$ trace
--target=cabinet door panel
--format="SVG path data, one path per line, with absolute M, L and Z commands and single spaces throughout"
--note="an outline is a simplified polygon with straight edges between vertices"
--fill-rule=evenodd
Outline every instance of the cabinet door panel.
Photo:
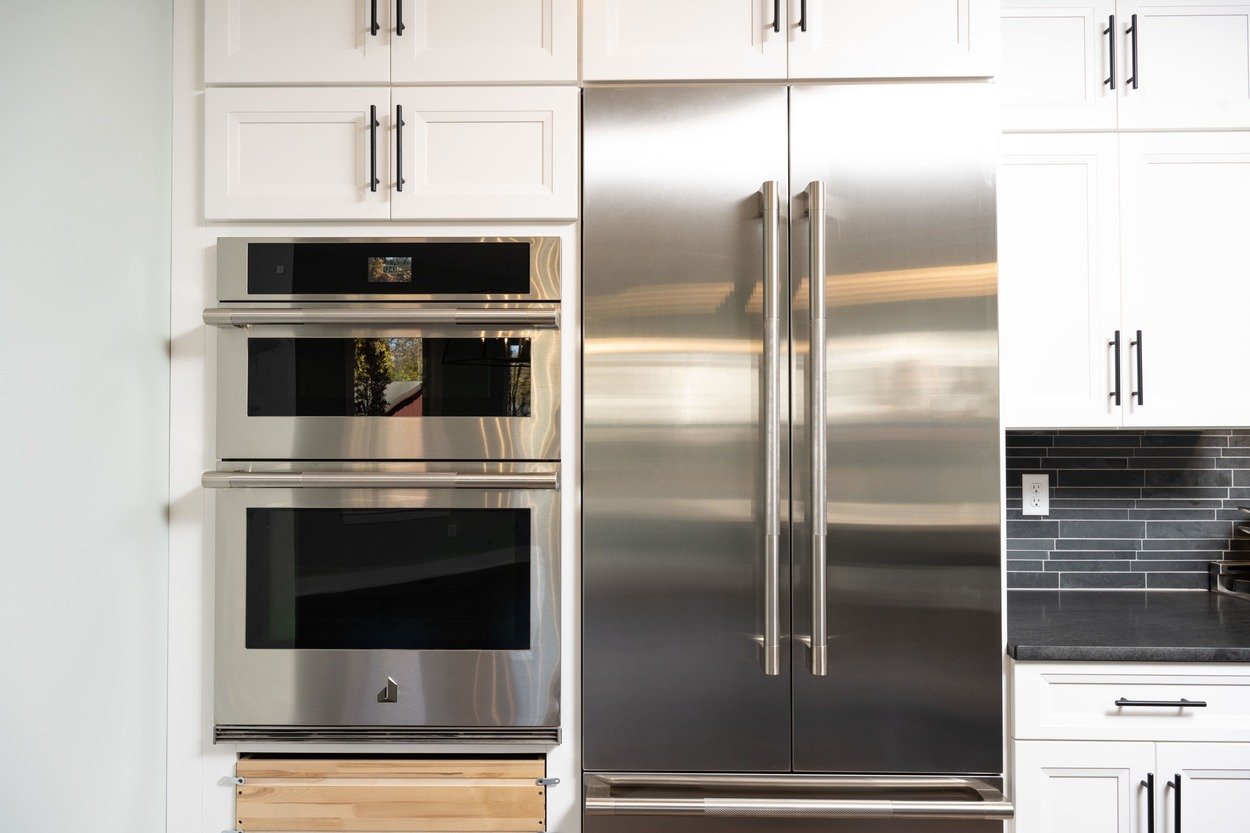
M 1164 833 L 1186 830 L 1198 833 L 1243 833 L 1247 828 L 1246 811 L 1250 804 L 1250 744 L 1214 743 L 1159 743 L 1157 747 L 1157 777 L 1160 784 L 1160 805 L 1158 817 L 1163 820 L 1157 829 Z M 1181 786 L 1181 826 L 1176 823 L 1176 780 L 1179 775 Z
M 380 0 L 377 5 L 379 32 L 372 34 L 370 0 L 205 0 L 205 80 L 207 84 L 254 83 L 386 83 L 390 80 L 389 47 L 391 2 Z
M 529 88 L 463 88 L 394 89 L 394 103 L 403 107 L 403 185 L 392 194 L 393 219 L 576 219 L 578 204 L 578 89 L 571 87 Z
M 392 76 L 395 83 L 435 83 L 458 82 L 494 83 L 577 80 L 577 0 L 441 0 L 407 0 L 404 7 L 404 32 L 392 39 Z
M 1120 425 L 1120 409 L 1109 394 L 1114 388 L 1114 350 L 1109 344 L 1120 321 L 1116 136 L 1096 134 L 1010 134 L 1003 136 L 998 192 L 999 229 L 1001 368 L 1004 419 L 1007 427 L 1107 427 Z
M 1250 425 L 1250 388 L 1245 383 L 1241 359 L 1250 353 L 1250 334 L 1243 301 L 1250 242 L 1245 230 L 1250 211 L 1250 132 L 1125 134 L 1121 136 L 1123 325 L 1127 332 L 1143 331 L 1142 367 L 1132 355 L 1131 382 L 1142 387 L 1142 401 L 1130 398 L 1125 413 L 1126 425 L 1166 427 Z
M 1120 102 L 1119 123 L 1122 128 L 1139 129 L 1216 128 L 1250 128 L 1250 3 L 1216 3 L 1209 0 L 1167 0 L 1163 2 L 1120 2 L 1121 32 L 1130 24 L 1132 13 L 1138 15 L 1138 86 L 1126 85 Z M 1122 35 L 1122 51 L 1126 76 L 1131 73 L 1131 36 Z
M 797 24 L 801 20 L 802 0 L 789 0 L 792 25 L 790 29 L 790 78 L 930 77 L 989 76 L 995 73 L 998 61 L 998 3 L 986 0 L 806 0 L 807 22 L 806 32 Z
M 1141 783 L 1154 768 L 1154 744 L 1147 742 L 1080 742 L 1018 741 L 1013 744 L 1015 763 L 1015 833 L 1146 833 L 1147 794 Z M 1156 793 L 1161 785 L 1156 779 Z
M 586 80 L 645 80 L 785 78 L 787 64 L 786 27 L 783 19 L 780 33 L 773 30 L 773 0 L 610 0 L 584 0 L 582 8 L 583 42 L 583 75 Z M 786 4 L 782 2 L 780 14 L 784 17 Z
M 387 173 L 390 169 L 388 141 L 390 90 L 386 88 L 210 88 L 205 95 L 205 215 L 208 220 L 333 219 L 385 219 L 389 217 Z M 371 153 L 376 145 L 377 191 L 369 188 Z M 376 143 L 371 143 L 369 120 L 371 105 L 377 107 Z
M 1002 65 L 998 79 L 1003 91 L 1004 128 L 1008 130 L 1048 129 L 1053 130 L 1113 130 L 1116 126 L 1116 92 L 1110 88 L 1110 41 L 1105 31 L 1116 6 L 1112 0 L 1076 3 L 1065 0 L 1004 0 L 1002 11 Z M 1123 86 L 1123 75 L 1116 75 L 1117 90 Z

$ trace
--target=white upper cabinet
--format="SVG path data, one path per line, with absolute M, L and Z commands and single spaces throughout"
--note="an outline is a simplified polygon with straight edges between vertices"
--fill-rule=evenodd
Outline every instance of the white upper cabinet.
M 998 66 L 998 2 L 989 0 L 788 0 L 791 16 L 789 74 L 791 78 L 864 78 L 992 76 Z
M 392 79 L 396 83 L 449 83 L 469 81 L 484 83 L 577 81 L 577 0 L 401 0 L 391 42 Z
M 1167 821 L 1157 829 L 1173 833 L 1179 830 L 1195 831 L 1199 833 L 1244 833 L 1247 827 L 1246 810 L 1250 802 L 1250 744 L 1226 743 L 1159 743 L 1157 747 L 1157 785 L 1162 805 L 1159 816 Z M 1178 781 L 1180 793 L 1178 800 L 1177 789 Z
M 497 88 L 399 88 L 393 91 L 396 131 L 394 139 L 402 182 L 395 180 L 391 216 L 395 219 L 576 219 L 579 210 L 578 171 L 579 94 L 573 87 Z
M 1107 133 L 1082 134 L 1007 134 L 1003 138 L 998 184 L 1000 278 L 1001 377 L 1004 423 L 1007 428 L 1054 427 L 1113 427 L 1121 424 L 1121 408 L 1115 401 L 1116 367 L 1115 332 L 1120 329 L 1119 232 L 1116 135 Z M 1123 340 L 1120 355 L 1129 345 Z
M 390 88 L 210 88 L 205 96 L 205 215 L 207 220 L 265 220 L 272 219 L 347 220 L 386 219 L 391 215 L 386 180 L 390 168 L 388 134 Z M 376 112 L 377 127 L 370 124 L 372 112 Z M 371 181 L 376 170 L 378 184 Z
M 1250 216 L 1250 133 L 1241 132 L 1123 134 L 1121 138 L 1122 277 L 1126 337 L 1142 331 L 1142 342 L 1130 352 L 1129 379 L 1138 396 L 1130 398 L 1125 415 L 1126 426 L 1250 426 L 1250 385 L 1246 384 L 1242 362 L 1250 353 L 1250 334 L 1244 301 L 1250 250 L 1247 220 Z
M 1159 129 L 1182 128 L 1250 128 L 1250 4 L 1219 3 L 1214 0 L 1169 0 L 1163 3 L 1120 1 L 1121 30 L 1131 29 L 1136 15 L 1136 31 L 1127 33 L 1124 54 L 1126 77 L 1136 76 L 1135 83 L 1127 83 L 1121 99 L 1119 118 L 1121 128 Z
M 1114 0 L 1087 0 L 1083 3 L 1070 0 L 1002 0 L 1002 63 L 998 79 L 1003 91 L 1003 127 L 1008 130 L 1114 130 L 1117 125 L 1117 92 L 1125 80 L 1118 69 L 1113 70 L 1112 50 L 1119 27 L 1112 25 L 1115 12 Z
M 389 39 L 391 0 L 205 0 L 205 81 L 210 84 L 257 83 L 386 83 L 391 79 Z
M 583 49 L 582 60 L 585 80 L 781 79 L 786 77 L 787 65 L 785 2 L 776 0 L 582 0 Z

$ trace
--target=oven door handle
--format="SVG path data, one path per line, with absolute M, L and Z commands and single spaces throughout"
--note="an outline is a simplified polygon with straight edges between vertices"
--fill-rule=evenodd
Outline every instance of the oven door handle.
M 220 489 L 265 488 L 387 489 L 466 489 L 521 490 L 558 489 L 560 476 L 554 472 L 491 473 L 415 472 L 237 472 L 210 471 L 202 475 L 202 485 L 207 488 Z
M 203 319 L 206 324 L 219 327 L 244 327 L 256 325 L 290 325 L 294 324 L 387 326 L 392 325 L 449 325 L 482 326 L 501 328 L 559 329 L 560 310 L 554 307 L 513 309 L 509 308 L 424 308 L 418 309 L 329 307 L 323 308 L 285 308 L 219 307 L 204 310 Z

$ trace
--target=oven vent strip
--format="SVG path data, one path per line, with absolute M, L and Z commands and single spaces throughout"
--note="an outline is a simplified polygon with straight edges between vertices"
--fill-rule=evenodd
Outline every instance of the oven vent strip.
M 554 472 L 509 473 L 401 472 L 228 472 L 210 471 L 202 474 L 203 487 L 217 489 L 252 488 L 403 489 L 558 489 L 560 476 Z
M 501 727 L 482 729 L 472 728 L 419 727 L 278 726 L 225 724 L 215 726 L 214 735 L 215 742 L 283 742 L 296 741 L 345 742 L 358 741 L 408 743 L 540 744 L 555 744 L 560 742 L 560 730 L 556 727 L 515 728 Z
M 294 324 L 349 325 L 450 325 L 558 329 L 560 310 L 556 308 L 465 308 L 423 309 L 330 307 L 324 308 L 245 308 L 219 307 L 204 309 L 203 319 L 206 324 L 219 327 L 245 327 L 255 325 L 290 325 Z

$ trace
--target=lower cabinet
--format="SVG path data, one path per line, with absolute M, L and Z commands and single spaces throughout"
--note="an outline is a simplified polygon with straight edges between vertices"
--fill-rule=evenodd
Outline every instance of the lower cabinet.
M 1161 806 L 1164 823 L 1155 827 L 1161 833 L 1181 833 L 1181 829 L 1194 833 L 1242 833 L 1250 828 L 1250 744 L 1190 743 L 1161 743 L 1156 745 L 1156 792 Z M 1162 792 L 1157 785 L 1159 781 L 1163 781 Z

